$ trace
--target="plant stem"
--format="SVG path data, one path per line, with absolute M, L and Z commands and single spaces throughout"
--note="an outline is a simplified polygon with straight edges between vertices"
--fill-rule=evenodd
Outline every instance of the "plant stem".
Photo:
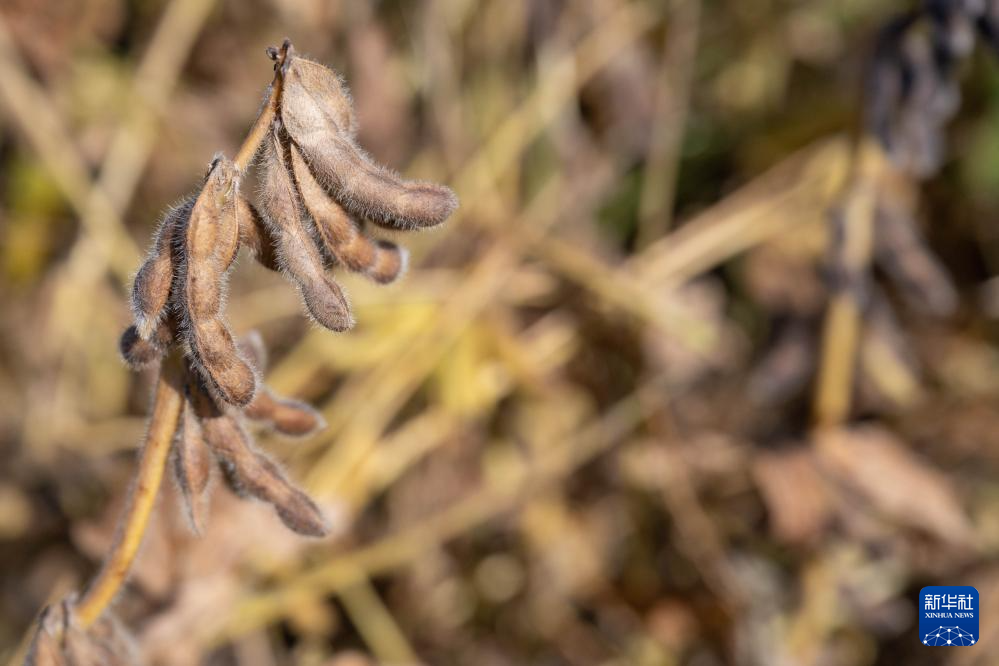
M 278 102 L 280 97 L 281 75 L 276 75 L 272 84 L 268 90 L 268 96 L 261 111 L 247 135 L 236 156 L 234 161 L 240 172 L 245 172 L 256 154 L 261 143 L 269 130 L 276 113 Z
M 292 49 L 290 40 L 285 40 L 280 48 L 268 49 L 268 53 L 275 62 L 275 76 L 268 90 L 268 96 L 260 113 L 249 131 L 234 160 L 237 167 L 241 172 L 245 172 L 255 156 L 275 117 L 280 102 L 283 84 L 283 70 L 285 61 Z
M 879 146 L 869 141 L 863 141 L 855 149 L 852 179 L 847 186 L 839 215 L 832 222 L 841 225 L 838 232 L 831 234 L 842 238 L 834 249 L 833 266 L 840 276 L 832 294 L 825 316 L 813 408 L 813 419 L 817 427 L 838 426 L 849 418 L 859 349 L 863 335 L 866 300 L 865 293 L 870 271 L 873 247 L 875 207 L 878 184 L 884 177 L 888 164 Z
M 81 599 L 76 608 L 78 620 L 85 627 L 92 625 L 101 615 L 124 584 L 142 541 L 160 488 L 172 442 L 178 426 L 183 404 L 182 367 L 179 353 L 173 352 L 163 359 L 159 374 L 152 413 L 135 481 L 130 491 L 126 509 L 119 523 L 118 534 L 100 572 Z

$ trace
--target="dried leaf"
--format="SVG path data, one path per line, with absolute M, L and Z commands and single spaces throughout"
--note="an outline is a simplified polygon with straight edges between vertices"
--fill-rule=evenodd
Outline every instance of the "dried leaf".
M 815 541 L 832 517 L 833 509 L 825 481 L 819 471 L 812 451 L 802 446 L 790 450 L 760 453 L 752 463 L 752 473 L 770 515 L 771 528 L 776 537 L 783 541 L 795 543 Z
M 822 431 L 816 436 L 818 459 L 824 470 L 832 477 L 858 493 L 886 516 L 904 525 L 927 532 L 954 545 L 971 547 L 975 541 L 973 529 L 947 477 L 914 455 L 895 435 L 881 427 L 870 426 Z

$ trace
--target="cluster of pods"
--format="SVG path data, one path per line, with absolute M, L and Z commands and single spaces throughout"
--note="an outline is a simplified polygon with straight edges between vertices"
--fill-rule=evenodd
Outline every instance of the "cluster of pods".
M 999 3 L 995 0 L 922 0 L 916 7 L 894 18 L 880 31 L 872 64 L 867 76 L 866 122 L 869 130 L 877 137 L 896 165 L 912 176 L 923 178 L 936 174 L 944 157 L 944 127 L 957 113 L 961 104 L 959 73 L 961 63 L 970 57 L 976 42 L 980 41 L 995 53 L 999 53 Z
M 319 510 L 305 494 L 290 484 L 275 463 L 255 448 L 243 424 L 244 418 L 266 422 L 282 433 L 304 436 L 322 426 L 321 417 L 307 405 L 274 397 L 260 381 L 265 352 L 257 335 L 237 341 L 223 316 L 227 279 L 241 247 L 265 267 L 285 274 L 296 286 L 313 321 L 333 331 L 346 331 L 354 322 L 348 300 L 330 271 L 340 266 L 383 284 L 393 281 L 406 270 L 406 251 L 390 241 L 372 238 L 366 223 L 396 230 L 422 229 L 440 224 L 458 207 L 453 191 L 439 184 L 405 180 L 374 162 L 356 143 L 356 117 L 343 79 L 325 66 L 298 56 L 287 40 L 280 48 L 267 49 L 276 71 L 263 117 L 269 120 L 254 162 L 260 189 L 254 203 L 240 191 L 244 172 L 237 163 L 218 154 L 211 163 L 201 187 L 164 215 L 150 252 L 136 276 L 132 293 L 133 324 L 124 332 L 120 344 L 123 357 L 133 368 L 154 364 L 179 344 L 185 351 L 186 401 L 181 430 L 174 444 L 174 470 L 196 530 L 202 526 L 201 499 L 207 491 L 214 459 L 233 488 L 273 504 L 284 523 L 300 534 L 321 535 L 326 530 Z

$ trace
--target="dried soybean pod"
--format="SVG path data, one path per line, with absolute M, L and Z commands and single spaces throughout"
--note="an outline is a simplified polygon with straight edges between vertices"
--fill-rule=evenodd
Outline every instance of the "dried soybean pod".
M 275 396 L 268 388 L 262 387 L 255 396 L 253 401 L 244 409 L 245 416 L 252 420 L 266 423 L 282 434 L 298 437 L 304 437 L 324 428 L 326 423 L 320 414 L 312 407 L 306 403 L 299 401 Z
M 289 149 L 293 171 L 303 203 L 315 222 L 318 234 L 328 254 L 339 263 L 353 271 L 362 272 L 381 283 L 391 282 L 402 273 L 406 263 L 404 251 L 394 244 L 387 241 L 376 242 L 366 236 L 360 226 L 338 203 L 331 199 L 316 180 L 297 147 L 292 145 Z
M 131 305 L 136 324 L 136 332 L 144 340 L 150 338 L 166 311 L 171 288 L 177 267 L 174 249 L 177 234 L 182 231 L 187 222 L 194 204 L 195 198 L 189 197 L 166 213 L 156 232 L 153 245 L 147 257 L 134 278 L 131 299 Z
M 189 325 L 188 338 L 197 342 L 192 343 L 193 357 L 201 372 L 210 383 L 221 399 L 230 404 L 241 407 L 250 403 L 256 391 L 256 378 L 253 371 L 237 353 L 234 339 L 226 326 L 216 318 L 200 322 L 193 322 Z
M 147 367 L 160 360 L 167 352 L 173 341 L 173 330 L 169 320 L 164 320 L 159 322 L 149 339 L 144 339 L 139 335 L 137 325 L 133 324 L 124 331 L 119 342 L 119 349 L 123 359 L 130 368 L 137 370 Z
M 311 434 L 325 427 L 325 420 L 312 406 L 300 401 L 276 396 L 265 384 L 261 384 L 251 403 L 244 408 L 243 413 L 249 419 L 267 424 L 282 434 L 299 437 Z M 239 349 L 261 374 L 265 370 L 267 361 L 266 348 L 258 331 L 250 331 L 238 341 Z
M 342 76 L 321 64 L 298 56 L 287 39 L 282 47 L 282 72 L 285 79 L 288 77 L 290 68 L 294 66 L 294 75 L 300 87 L 293 91 L 293 95 L 307 94 L 313 98 L 314 104 L 325 111 L 340 131 L 351 137 L 357 134 L 357 121 L 349 88 Z
M 405 273 L 408 265 L 408 251 L 387 240 L 377 240 L 376 245 L 377 252 L 375 261 L 366 272 L 369 277 L 381 284 L 387 284 L 393 282 Z
M 284 151 L 278 135 L 279 130 L 275 127 L 264 141 L 264 148 L 262 152 L 263 170 L 261 188 L 261 207 L 265 221 L 275 241 L 278 262 L 297 284 L 307 307 L 312 316 L 319 324 L 333 331 L 344 331 L 352 327 L 354 322 L 347 300 L 340 287 L 326 272 L 316 244 L 303 220 L 297 191 L 285 161 Z
M 340 128 L 336 118 L 350 102 L 343 87 L 331 85 L 337 76 L 317 76 L 316 69 L 323 66 L 302 59 L 288 52 L 283 64 L 284 81 L 280 116 L 285 128 L 323 184 L 340 203 L 351 212 L 392 228 L 406 229 L 430 227 L 442 223 L 458 206 L 457 198 L 449 188 L 435 183 L 405 180 L 391 171 L 376 164 L 355 142 L 351 133 Z
M 231 334 L 221 317 L 226 272 L 238 242 L 238 228 L 236 194 L 239 183 L 239 172 L 231 161 L 218 157 L 213 164 L 204 187 L 195 204 L 186 231 L 184 285 L 185 333 L 194 358 L 203 375 L 223 399 L 230 404 L 242 406 L 251 401 L 256 388 L 256 376 L 248 364 L 241 358 Z
M 24 665 L 29 666 L 131 666 L 139 662 L 134 641 L 111 613 L 105 612 L 92 626 L 82 627 L 75 613 L 75 599 L 71 596 L 44 609 L 39 618 L 36 632 L 25 656 Z
M 184 509 L 193 532 L 200 535 L 205 527 L 205 506 L 212 468 L 211 454 L 203 437 L 200 424 L 189 402 L 185 404 L 181 429 L 173 445 L 172 457 L 174 477 L 183 499 Z
M 277 271 L 281 270 L 277 259 L 274 240 L 262 217 L 255 207 L 244 197 L 240 195 L 237 200 L 237 214 L 239 225 L 239 241 L 261 265 L 270 270 Z
M 195 396 L 195 407 L 201 422 L 205 440 L 222 465 L 229 480 L 241 491 L 273 505 L 278 515 L 287 527 L 300 534 L 317 537 L 325 536 L 330 531 L 318 507 L 305 493 L 291 484 L 278 466 L 266 456 L 255 449 L 248 435 L 236 419 L 222 412 L 202 386 Z
M 239 191 L 239 176 L 233 180 L 233 185 L 224 208 L 224 214 L 219 218 L 215 251 L 216 262 L 226 277 L 237 257 L 240 244 L 240 214 L 248 212 L 238 204 L 240 198 Z

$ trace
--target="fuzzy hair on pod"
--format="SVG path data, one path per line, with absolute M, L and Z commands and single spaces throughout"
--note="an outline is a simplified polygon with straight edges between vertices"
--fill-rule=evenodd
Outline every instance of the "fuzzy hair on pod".
M 426 228 L 440 224 L 456 209 L 458 202 L 454 193 L 445 186 L 428 182 L 406 180 L 390 170 L 377 164 L 357 145 L 353 133 L 341 127 L 346 109 L 351 109 L 351 101 L 338 77 L 322 65 L 298 57 L 289 49 L 281 67 L 284 78 L 280 117 L 286 130 L 324 186 L 341 205 L 354 214 L 369 218 L 378 224 L 398 229 Z
M 302 201 L 315 224 L 317 233 L 327 254 L 335 261 L 352 271 L 359 272 L 380 283 L 392 282 L 401 275 L 406 264 L 406 252 L 393 243 L 386 241 L 376 241 L 366 236 L 360 224 L 349 215 L 347 211 L 329 196 L 315 178 L 297 147 L 293 144 L 289 149 L 293 171 Z
M 275 243 L 277 262 L 297 284 L 307 308 L 314 319 L 321 325 L 333 331 L 346 331 L 355 324 L 345 295 L 334 279 L 326 273 L 322 259 L 310 232 L 305 223 L 293 179 L 288 169 L 282 144 L 279 135 L 279 129 L 275 127 L 265 140 L 262 155 L 261 209 L 266 224 Z
M 238 249 L 239 228 L 237 198 L 239 171 L 231 161 L 218 156 L 211 166 L 207 180 L 194 206 L 187 226 L 183 269 L 178 275 L 183 295 L 184 332 L 193 358 L 205 379 L 225 402 L 239 406 L 249 404 L 255 392 L 257 380 L 254 371 L 240 355 L 232 335 L 222 318 L 222 311 L 227 272 Z
M 293 91 L 292 95 L 308 94 L 313 98 L 315 105 L 324 109 L 339 131 L 352 138 L 356 136 L 358 128 L 352 97 L 347 83 L 341 75 L 319 63 L 298 56 L 293 47 L 287 41 L 284 46 L 284 54 L 282 64 L 282 73 L 286 82 L 289 76 L 295 77 L 298 87 Z
M 176 267 L 175 247 L 178 235 L 182 233 L 194 206 L 195 197 L 188 197 L 178 205 L 170 209 L 164 216 L 156 232 L 151 250 L 134 278 L 131 299 L 131 306 L 135 320 L 137 335 L 144 340 L 148 340 L 166 313 Z

